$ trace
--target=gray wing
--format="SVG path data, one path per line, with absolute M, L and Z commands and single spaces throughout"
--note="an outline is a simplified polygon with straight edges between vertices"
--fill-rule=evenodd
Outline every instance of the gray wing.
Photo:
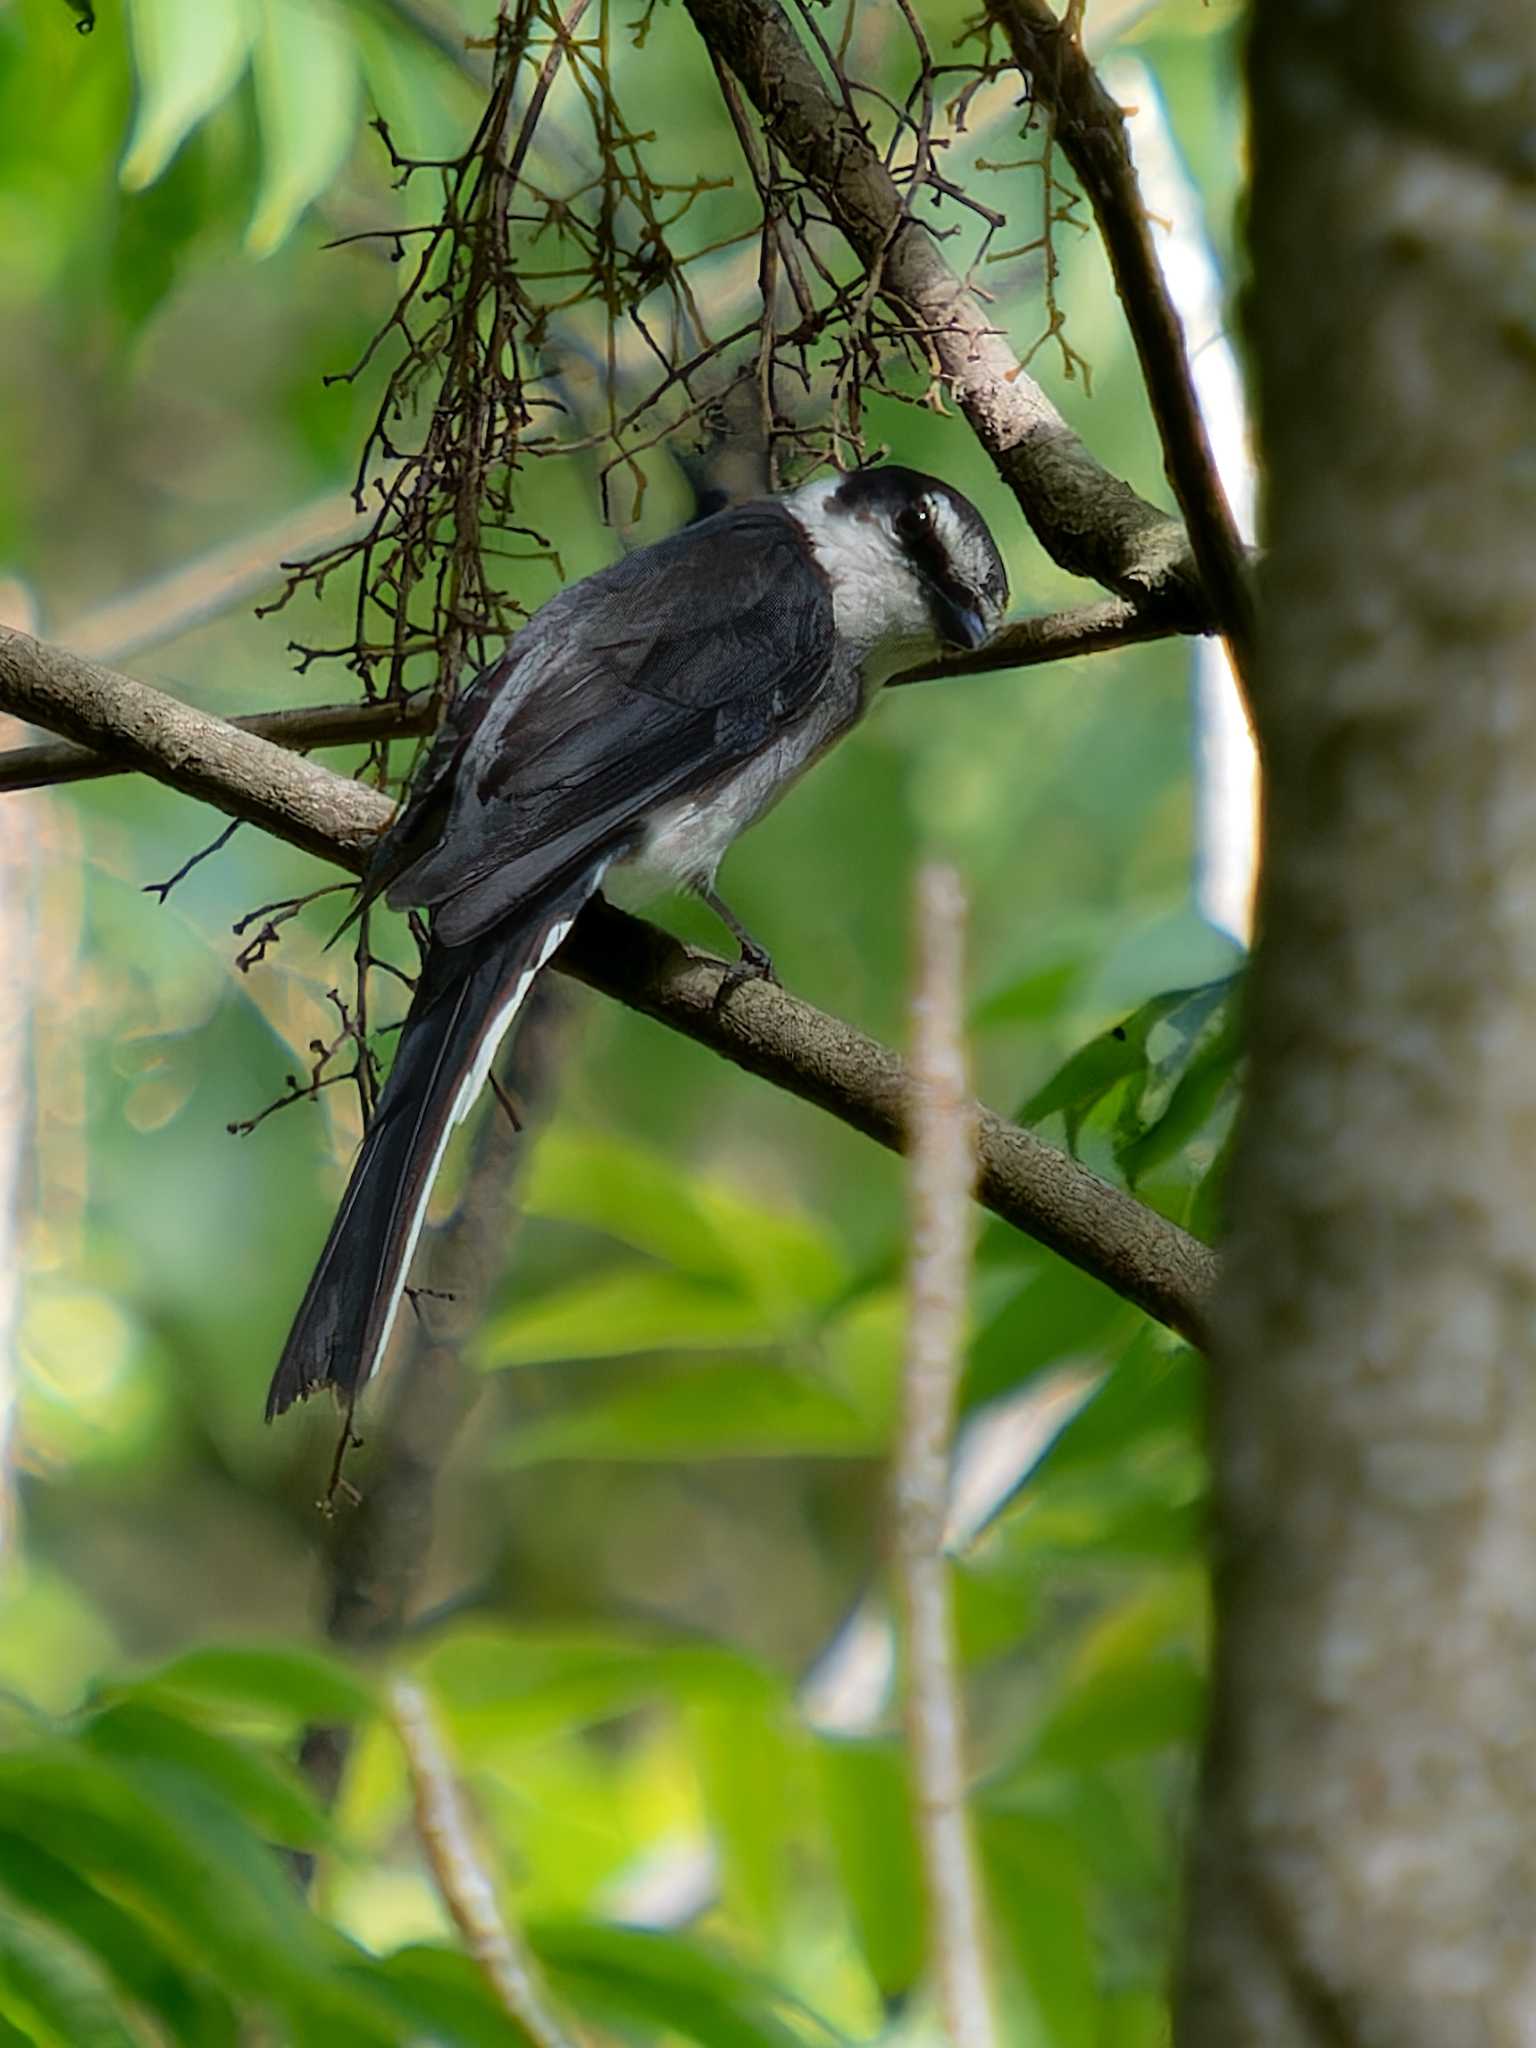
M 462 694 L 427 758 L 409 804 L 381 840 L 364 885 L 369 898 L 386 890 L 392 905 L 432 907 L 436 933 L 448 944 L 462 943 L 599 858 L 626 852 L 655 808 L 688 793 L 704 793 L 807 710 L 833 663 L 835 622 L 829 589 L 792 518 L 774 505 L 729 510 L 637 553 L 568 589 L 539 612 L 497 663 Z

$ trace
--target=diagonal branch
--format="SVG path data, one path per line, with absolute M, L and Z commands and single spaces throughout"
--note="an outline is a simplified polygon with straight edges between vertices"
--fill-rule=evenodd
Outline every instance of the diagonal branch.
M 1180 522 L 1148 502 L 1101 465 L 1026 370 L 980 300 L 958 276 L 927 229 L 907 215 L 901 191 L 860 123 L 828 89 L 778 0 L 687 0 L 689 13 L 711 52 L 728 64 L 759 111 L 766 133 L 816 192 L 897 313 L 921 324 L 960 407 L 1047 551 L 1058 564 L 1167 615 L 1175 631 L 1212 631 L 1213 613 Z
M 0 707 L 84 743 L 120 753 L 151 776 L 345 868 L 358 872 L 393 808 L 385 796 L 136 681 L 0 627 Z M 902 1060 L 881 1044 L 767 982 L 750 983 L 720 1002 L 726 963 L 686 948 L 659 929 L 598 902 L 585 911 L 555 962 L 562 970 L 841 1119 L 894 1151 L 905 1148 L 910 1084 Z M 978 1199 L 993 1213 L 1061 1255 L 1196 1344 L 1203 1342 L 1205 1307 L 1215 1275 L 1215 1254 L 1189 1234 L 1018 1126 L 982 1109 L 978 1114 Z
M 1182 323 L 1167 290 L 1141 193 L 1121 108 L 1099 79 L 1077 35 L 1044 0 L 990 0 L 989 18 L 1001 29 L 1037 108 L 1042 110 L 1093 209 L 1134 343 L 1164 452 L 1167 474 L 1184 517 L 1194 558 L 1246 691 L 1251 688 L 1254 635 L 1253 593 L 1246 550 L 1217 471 L 1190 371 Z

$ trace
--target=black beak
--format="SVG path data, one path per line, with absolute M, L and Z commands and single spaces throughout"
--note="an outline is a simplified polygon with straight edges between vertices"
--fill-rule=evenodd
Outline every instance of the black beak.
M 975 602 L 970 596 L 946 589 L 936 583 L 930 583 L 928 587 L 935 621 L 941 636 L 950 645 L 970 652 L 982 647 L 990 637 L 990 631 Z

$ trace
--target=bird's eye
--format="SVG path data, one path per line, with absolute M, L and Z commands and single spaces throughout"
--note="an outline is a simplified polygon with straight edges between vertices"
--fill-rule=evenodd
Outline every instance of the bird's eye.
M 899 529 L 905 538 L 911 540 L 924 538 L 932 531 L 934 523 L 933 507 L 929 499 L 925 497 L 918 499 L 903 509 L 897 521 Z

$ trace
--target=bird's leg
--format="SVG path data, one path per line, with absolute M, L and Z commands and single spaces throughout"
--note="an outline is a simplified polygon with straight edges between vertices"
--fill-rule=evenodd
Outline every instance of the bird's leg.
M 741 985 L 752 980 L 763 979 L 777 981 L 771 956 L 752 936 L 721 898 L 706 884 L 698 883 L 695 891 L 737 941 L 740 953 L 739 961 L 727 969 L 716 994 L 715 1007 L 721 1008 Z

